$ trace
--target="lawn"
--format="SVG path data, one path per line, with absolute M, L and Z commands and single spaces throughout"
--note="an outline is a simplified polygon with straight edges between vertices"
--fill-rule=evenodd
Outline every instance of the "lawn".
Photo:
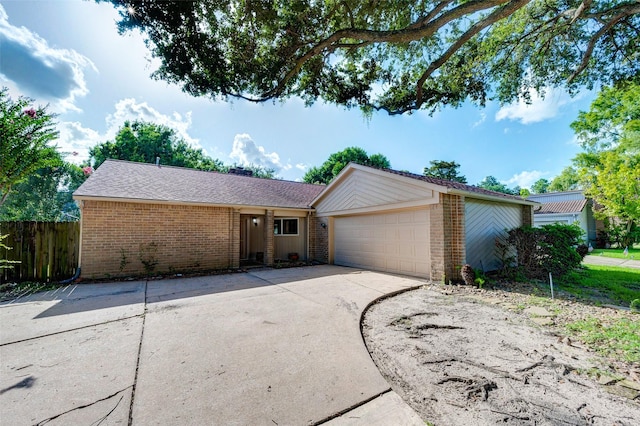
M 588 300 L 597 304 L 608 304 L 629 307 L 633 304 L 635 308 L 640 297 L 640 269 L 636 269 L 620 267 L 589 265 L 562 280 L 559 284 L 560 290 L 584 300 Z M 640 362 L 640 310 L 635 314 L 625 317 L 595 316 L 571 322 L 566 325 L 567 331 L 581 340 L 592 349 L 603 355 L 633 363 Z
M 640 260 L 640 249 L 637 244 L 635 247 L 628 249 L 628 254 L 625 256 L 623 248 L 617 249 L 594 249 L 589 255 L 597 255 L 606 257 L 626 259 L 633 259 Z
M 636 269 L 611 266 L 606 266 L 586 265 L 584 268 L 571 274 L 560 282 L 560 290 L 567 292 L 581 298 L 590 299 L 597 303 L 606 304 L 614 304 L 629 307 L 632 301 L 636 299 L 640 299 L 640 269 Z

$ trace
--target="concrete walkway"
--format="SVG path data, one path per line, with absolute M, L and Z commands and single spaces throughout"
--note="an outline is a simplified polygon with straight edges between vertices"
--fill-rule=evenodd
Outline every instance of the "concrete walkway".
M 121 424 L 146 425 L 220 424 L 225 425 L 381 424 L 408 425 L 425 424 L 390 388 L 369 357 L 359 330 L 360 315 L 369 303 L 385 294 L 421 285 L 420 280 L 332 266 L 317 266 L 182 279 L 70 286 L 66 288 L 0 304 L 0 423 L 15 425 Z
M 640 269 L 640 260 L 633 259 L 629 258 L 619 259 L 621 258 L 614 258 L 596 255 L 587 255 L 583 260 L 584 264 L 598 265 L 609 266 L 618 266 L 622 267 Z

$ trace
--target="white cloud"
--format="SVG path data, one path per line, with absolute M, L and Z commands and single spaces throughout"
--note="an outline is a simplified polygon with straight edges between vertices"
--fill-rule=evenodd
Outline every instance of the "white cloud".
M 100 143 L 114 139 L 125 121 L 142 120 L 166 126 L 175 130 L 177 135 L 195 148 L 200 148 L 199 140 L 190 136 L 188 132 L 191 125 L 191 113 L 181 114 L 174 112 L 171 116 L 160 113 L 145 102 L 136 103 L 134 99 L 124 99 L 117 102 L 114 106 L 115 111 L 106 117 L 107 130 L 102 134 L 94 129 L 84 127 L 78 122 L 62 122 L 58 124 L 59 136 L 57 142 L 58 150 L 66 155 L 67 160 L 79 164 L 89 159 L 89 149 Z
M 480 114 L 480 118 L 475 122 L 473 123 L 471 127 L 474 128 L 478 127 L 479 126 L 485 122 L 487 117 L 486 114 L 487 113 L 481 112 Z
M 116 134 L 118 129 L 128 120 L 130 121 L 141 120 L 161 125 L 164 125 L 175 130 L 178 137 L 181 138 L 195 148 L 201 148 L 199 140 L 190 136 L 188 132 L 192 124 L 191 112 L 188 112 L 183 115 L 179 113 L 175 112 L 170 116 L 161 113 L 144 102 L 138 103 L 134 98 L 128 98 L 118 101 L 115 105 L 115 112 L 107 116 L 106 121 L 109 129 L 108 134 L 111 138 Z
M 96 131 L 92 129 L 83 127 L 80 122 L 63 122 L 58 125 L 59 133 L 59 138 L 57 142 L 58 150 L 64 155 L 66 160 L 78 164 L 79 164 L 89 159 L 89 150 L 97 144 L 106 140 Z
M 295 168 L 299 169 L 301 171 L 306 172 L 308 168 L 308 166 L 302 163 L 299 163 L 295 165 Z
M 67 49 L 60 49 L 49 46 L 48 42 L 35 33 L 24 27 L 17 27 L 10 24 L 8 20 L 8 15 L 0 4 L 0 56 L 1 60 L 0 79 L 14 83 L 23 93 L 40 101 L 50 102 L 55 110 L 62 112 L 69 110 L 79 110 L 74 104 L 77 97 L 83 96 L 88 93 L 84 76 L 84 69 L 89 68 L 98 71 L 91 60 L 75 51 Z
M 507 185 L 514 186 L 518 186 L 522 188 L 530 188 L 533 183 L 545 176 L 550 174 L 548 172 L 544 172 L 536 170 L 531 171 L 524 171 L 520 173 L 513 176 L 512 178 L 505 182 Z
M 576 101 L 578 98 L 571 98 L 566 92 L 552 88 L 547 90 L 544 98 L 536 91 L 532 89 L 530 104 L 521 99 L 517 103 L 504 106 L 497 112 L 495 118 L 497 122 L 506 119 L 514 121 L 518 121 L 523 124 L 529 124 L 539 122 L 556 117 L 559 113 L 561 107 Z
M 290 165 L 281 163 L 279 155 L 275 152 L 268 153 L 263 146 L 258 146 L 252 139 L 250 135 L 246 134 L 237 134 L 234 139 L 231 153 L 229 154 L 229 158 L 241 165 L 255 165 L 271 169 L 275 169 L 276 171 L 287 170 L 292 167 Z

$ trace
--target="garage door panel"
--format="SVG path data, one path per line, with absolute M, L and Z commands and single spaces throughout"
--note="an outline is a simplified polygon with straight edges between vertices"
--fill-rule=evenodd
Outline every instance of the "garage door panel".
M 395 273 L 428 277 L 430 272 L 429 243 L 429 211 L 425 209 L 411 211 L 388 213 L 380 213 L 369 215 L 336 218 L 334 232 L 334 262 L 337 264 Z

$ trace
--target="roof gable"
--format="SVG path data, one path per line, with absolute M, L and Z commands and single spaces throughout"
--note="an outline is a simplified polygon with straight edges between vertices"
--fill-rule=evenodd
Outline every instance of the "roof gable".
M 374 210 L 378 208 L 390 209 L 406 207 L 410 205 L 422 205 L 438 203 L 438 187 L 425 185 L 398 176 L 394 176 L 384 173 L 377 169 L 365 167 L 350 167 L 330 184 L 313 203 L 318 213 L 325 215 L 355 213 Z
M 471 198 L 483 199 L 493 201 L 513 203 L 528 205 L 537 205 L 538 203 L 534 201 L 529 201 L 517 196 L 502 193 L 488 190 L 474 186 L 446 180 L 400 171 L 389 169 L 383 169 L 360 165 L 353 163 L 349 163 L 330 183 L 326 188 L 312 203 L 314 207 L 318 208 L 325 198 L 339 187 L 342 186 L 354 170 L 367 171 L 373 174 L 386 178 L 386 180 L 393 179 L 406 185 L 411 185 L 420 187 L 425 190 L 461 195 Z M 406 201 L 412 200 L 412 194 L 405 194 L 400 192 L 395 195 L 401 196 Z
M 175 167 L 115 160 L 106 160 L 74 193 L 74 197 L 79 199 L 88 198 L 103 198 L 136 201 L 167 202 L 197 204 L 250 206 L 288 208 L 310 208 L 311 201 L 324 189 L 324 185 L 316 185 L 280 180 L 268 179 Z

